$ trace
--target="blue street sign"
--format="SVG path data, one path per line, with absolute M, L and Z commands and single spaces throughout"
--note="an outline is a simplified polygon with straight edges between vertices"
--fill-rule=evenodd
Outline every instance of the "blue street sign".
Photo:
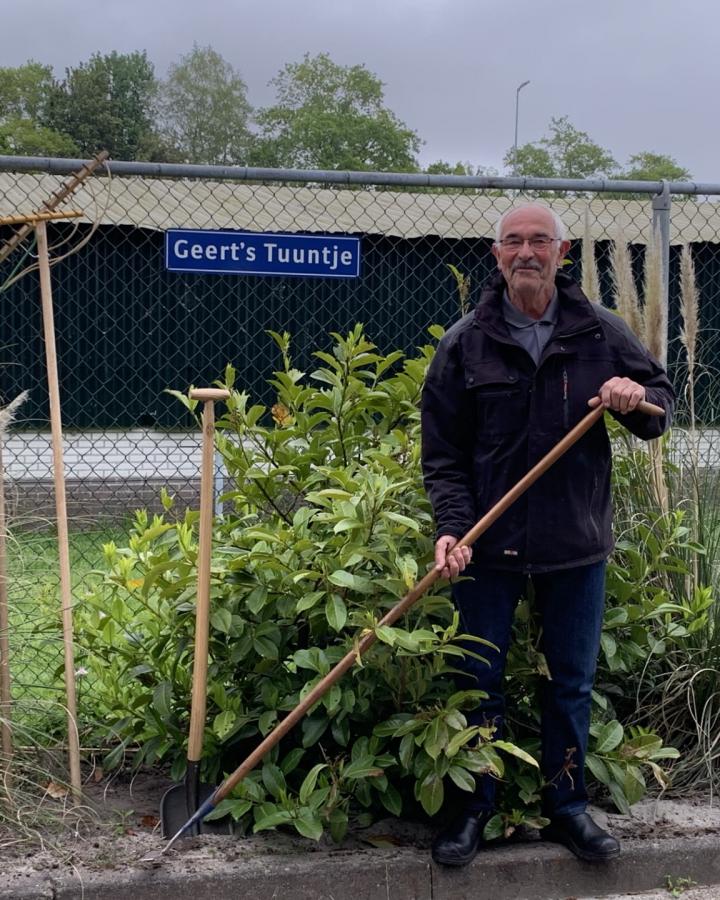
M 231 274 L 358 278 L 360 273 L 360 238 L 338 236 L 313 236 L 282 233 L 257 233 L 226 230 L 222 231 L 172 229 L 166 231 L 165 252 L 166 270 L 204 274 Z

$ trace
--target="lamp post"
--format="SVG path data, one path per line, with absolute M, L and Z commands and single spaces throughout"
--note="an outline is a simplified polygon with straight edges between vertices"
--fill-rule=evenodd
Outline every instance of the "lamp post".
M 519 95 L 521 90 L 531 82 L 527 79 L 519 85 L 516 90 L 515 117 L 515 126 L 513 152 L 513 174 L 517 174 L 517 154 L 518 132 L 519 100 Z

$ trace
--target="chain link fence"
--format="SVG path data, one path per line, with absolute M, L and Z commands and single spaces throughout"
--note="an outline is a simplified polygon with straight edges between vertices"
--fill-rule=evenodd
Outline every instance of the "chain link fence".
M 668 294 L 668 365 L 680 390 L 684 377 L 679 337 L 679 257 L 682 244 L 692 244 L 701 299 L 700 406 L 708 424 L 719 416 L 712 390 L 720 312 L 720 209 L 715 201 L 720 185 L 574 181 L 253 170 L 115 162 L 85 183 L 66 206 L 84 211 L 80 220 L 48 223 L 52 256 L 59 260 L 52 270 L 73 571 L 79 597 L 84 576 L 101 562 L 103 541 L 122 540 L 134 508 L 158 510 L 161 487 L 177 497 L 179 509 L 196 502 L 199 485 L 200 437 L 192 420 L 166 389 L 185 390 L 221 379 L 228 362 L 237 369 L 237 382 L 259 402 L 275 402 L 267 381 L 280 359 L 267 330 L 291 332 L 295 367 L 311 373 L 313 351 L 329 346 L 329 332 L 346 332 L 358 321 L 382 351 L 412 349 L 429 341 L 427 328 L 436 322 L 448 327 L 461 314 L 458 287 L 451 265 L 469 281 L 471 304 L 496 266 L 491 250 L 499 214 L 522 199 L 542 198 L 561 215 L 572 241 L 567 272 L 580 281 L 582 235 L 593 239 L 604 304 L 613 305 L 609 250 L 620 229 L 631 248 L 637 279 L 641 279 L 643 251 L 655 227 L 664 241 Z M 38 278 L 32 268 L 34 247 L 28 239 L 0 267 L 0 405 L 26 389 L 30 396 L 2 446 L 9 525 L 9 570 L 11 665 L 16 699 L 41 702 L 57 696 L 63 652 L 57 627 L 38 628 L 38 600 L 57 597 L 53 477 Z M 360 237 L 362 271 L 357 279 L 175 273 L 165 270 L 164 235 L 171 228 L 214 229 Z M 79 167 L 73 161 L 0 158 L 0 215 L 31 213 L 59 190 L 65 176 Z M 14 231 L 0 227 L 0 246 Z

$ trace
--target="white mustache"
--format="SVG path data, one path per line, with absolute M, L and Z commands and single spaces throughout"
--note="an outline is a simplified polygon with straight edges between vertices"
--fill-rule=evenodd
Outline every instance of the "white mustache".
M 517 263 L 512 266 L 512 272 L 520 270 L 527 269 L 537 271 L 542 271 L 542 266 L 537 263 L 533 262 L 527 262 L 525 263 Z

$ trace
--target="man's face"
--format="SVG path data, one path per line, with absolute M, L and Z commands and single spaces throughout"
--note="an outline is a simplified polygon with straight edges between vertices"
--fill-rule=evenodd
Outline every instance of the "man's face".
M 569 241 L 556 240 L 555 223 L 550 213 L 541 207 L 526 207 L 510 213 L 504 221 L 500 242 L 493 245 L 493 252 L 511 292 L 528 293 L 546 293 L 549 297 L 554 289 L 556 271 L 570 246 Z M 546 246 L 539 243 L 544 239 L 550 239 Z M 509 246 L 508 241 L 517 246 Z

